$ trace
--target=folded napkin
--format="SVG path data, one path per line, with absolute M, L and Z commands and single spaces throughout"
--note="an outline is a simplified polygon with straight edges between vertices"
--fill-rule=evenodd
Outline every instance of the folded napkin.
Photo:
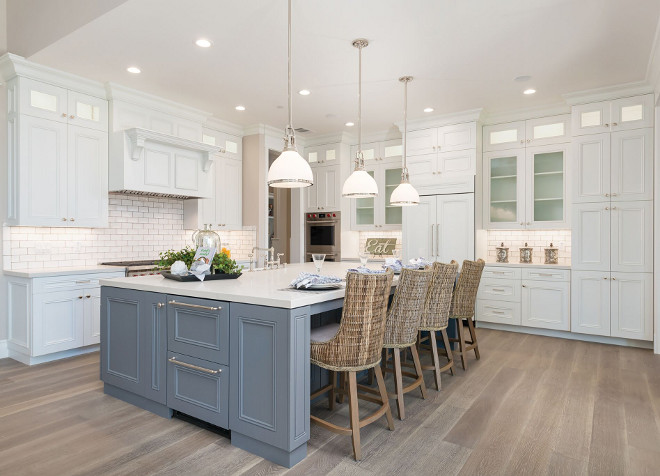
M 390 268 L 388 269 L 392 269 L 395 273 L 400 273 L 402 268 L 402 264 L 401 260 L 394 258 L 386 258 L 385 263 L 382 267 L 385 269 Z
M 372 269 L 362 266 L 361 266 L 357 268 L 348 269 L 349 272 L 355 272 L 363 274 L 383 274 L 387 271 L 383 270 L 380 270 Z
M 303 288 L 308 288 L 313 285 L 322 284 L 326 284 L 341 283 L 342 279 L 338 277 L 334 276 L 323 276 L 316 274 L 303 272 L 290 283 L 290 287 L 293 287 L 298 289 Z
M 424 268 L 424 267 L 432 265 L 432 262 L 429 261 L 422 257 L 418 258 L 409 260 L 410 265 L 416 266 L 419 268 Z

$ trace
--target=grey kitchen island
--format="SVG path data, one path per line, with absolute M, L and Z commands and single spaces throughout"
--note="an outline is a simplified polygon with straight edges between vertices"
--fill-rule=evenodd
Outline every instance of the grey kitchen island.
M 177 411 L 229 430 L 232 444 L 289 468 L 305 458 L 310 432 L 310 316 L 342 308 L 345 289 L 326 291 L 306 291 L 287 289 L 288 284 L 302 271 L 315 272 L 312 262 L 280 269 L 245 273 L 239 279 L 187 283 L 164 279 L 161 275 L 101 280 L 101 374 L 105 393 L 165 417 L 170 417 Z M 324 263 L 323 274 L 343 276 L 355 263 Z

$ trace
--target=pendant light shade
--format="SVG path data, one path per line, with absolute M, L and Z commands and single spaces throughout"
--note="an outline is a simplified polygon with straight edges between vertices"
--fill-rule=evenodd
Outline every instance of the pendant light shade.
M 361 91 L 362 49 L 368 45 L 367 39 L 355 39 L 352 44 L 359 50 L 359 70 L 358 93 L 358 147 L 355 159 L 355 169 L 344 183 L 341 196 L 349 198 L 369 198 L 378 196 L 378 187 L 375 179 L 364 170 L 364 159 L 361 144 Z
M 390 204 L 394 206 L 411 206 L 418 205 L 420 200 L 419 195 L 415 188 L 409 182 L 409 175 L 407 167 L 407 159 L 406 155 L 407 141 L 407 84 L 414 79 L 410 76 L 404 76 L 398 79 L 404 83 L 404 127 L 403 134 L 402 177 L 400 185 L 392 192 L 390 199 Z
M 272 163 L 268 172 L 267 180 L 268 186 L 279 188 L 299 188 L 313 185 L 313 174 L 309 163 L 298 153 L 295 142 L 295 132 L 292 125 L 292 92 L 291 69 L 291 27 L 292 23 L 291 18 L 291 0 L 288 0 L 288 111 L 289 115 L 288 120 L 288 124 L 285 130 L 284 147 L 282 154 Z

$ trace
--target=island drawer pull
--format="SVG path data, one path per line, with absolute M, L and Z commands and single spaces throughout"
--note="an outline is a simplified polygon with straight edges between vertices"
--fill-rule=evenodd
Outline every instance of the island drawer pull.
M 200 305 L 184 303 L 175 301 L 176 300 L 173 300 L 168 302 L 169 304 L 199 309 L 211 310 L 212 311 L 217 311 L 223 309 L 220 307 L 213 307 Z
M 75 284 L 87 284 L 91 283 L 91 280 L 77 280 L 76 279 Z
M 199 371 L 206 373 L 215 375 L 221 372 L 222 370 L 221 369 L 215 370 L 206 369 L 206 368 L 180 361 L 177 361 L 175 357 L 173 357 L 167 360 L 173 364 Z
M 492 288 L 492 291 L 497 292 L 505 292 L 505 289 L 501 288 Z

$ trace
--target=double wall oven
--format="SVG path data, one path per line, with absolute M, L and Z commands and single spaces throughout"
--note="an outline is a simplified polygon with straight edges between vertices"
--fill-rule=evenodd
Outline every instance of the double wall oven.
M 305 261 L 312 262 L 312 254 L 317 253 L 322 253 L 326 255 L 325 261 L 341 261 L 341 213 L 337 212 L 305 213 Z

